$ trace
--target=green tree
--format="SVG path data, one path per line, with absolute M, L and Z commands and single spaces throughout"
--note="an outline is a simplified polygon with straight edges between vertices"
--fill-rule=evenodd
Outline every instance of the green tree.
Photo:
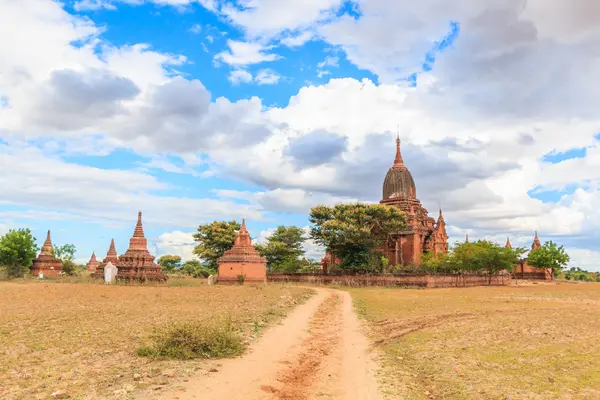
M 197 260 L 189 260 L 182 264 L 182 269 L 184 273 L 191 276 L 195 278 L 206 278 L 210 275 L 215 273 L 215 271 L 209 269 L 204 266 Z
M 305 240 L 303 230 L 295 226 L 278 226 L 274 233 L 268 237 L 265 243 L 255 245 L 255 247 L 260 254 L 267 258 L 268 267 L 270 272 L 295 272 L 302 268 L 300 258 L 305 254 L 302 246 Z
M 173 273 L 180 268 L 181 268 L 181 264 L 182 260 L 180 256 L 174 255 L 164 255 L 159 257 L 156 263 L 162 267 L 163 272 L 168 273 Z
M 60 260 L 62 265 L 62 272 L 68 275 L 76 275 L 83 270 L 73 261 L 75 257 L 76 249 L 75 245 L 71 244 L 66 244 L 61 246 L 54 246 L 53 253 L 54 257 Z
M 211 223 L 198 226 L 198 230 L 193 236 L 195 241 L 200 242 L 194 249 L 194 254 L 207 263 L 207 267 L 214 270 L 218 270 L 217 260 L 228 250 L 233 246 L 237 233 L 240 229 L 241 225 L 235 221 L 215 221 Z
M 547 241 L 540 247 L 530 252 L 527 258 L 527 264 L 539 268 L 544 268 L 551 269 L 554 276 L 559 274 L 570 260 L 569 256 L 565 251 L 563 246 L 558 246 L 552 241 Z
M 325 247 L 342 260 L 340 265 L 341 269 L 369 272 L 381 271 L 382 267 L 380 255 L 374 254 L 377 247 L 384 244 L 388 239 L 390 234 L 404 230 L 406 226 L 404 215 L 401 211 L 393 207 L 358 203 L 351 204 L 338 204 L 333 207 L 323 206 L 317 206 L 311 209 L 309 220 L 312 224 L 310 236 L 315 242 Z
M 19 229 L 15 230 L 11 230 L 0 238 L 0 265 L 5 267 L 8 278 L 21 277 L 28 271 L 32 264 L 32 260 L 34 259 L 39 248 L 36 243 L 36 239 L 32 235 L 29 229 Z
M 71 261 L 75 258 L 76 248 L 73 244 L 66 244 L 61 246 L 54 246 L 53 253 L 54 257 L 60 260 L 64 263 L 66 261 Z

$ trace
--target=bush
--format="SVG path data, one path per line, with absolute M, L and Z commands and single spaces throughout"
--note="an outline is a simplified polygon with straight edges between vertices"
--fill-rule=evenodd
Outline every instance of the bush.
M 138 355 L 155 358 L 189 359 L 200 358 L 217 358 L 232 357 L 242 354 L 244 350 L 244 345 L 240 334 L 229 319 L 218 321 L 191 321 L 166 325 L 155 329 L 148 339 L 137 351 Z

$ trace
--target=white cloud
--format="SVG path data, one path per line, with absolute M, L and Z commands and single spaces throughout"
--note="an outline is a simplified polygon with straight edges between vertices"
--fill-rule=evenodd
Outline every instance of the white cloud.
M 112 10 L 116 10 L 116 6 L 112 5 L 110 0 L 81 0 L 75 2 L 73 6 L 74 10 L 79 12 L 80 11 L 90 11 L 103 9 Z
M 565 251 L 570 256 L 571 260 L 568 264 L 566 268 L 578 267 L 584 270 L 591 271 L 595 271 L 600 272 L 600 251 L 587 249 L 577 248 L 566 248 Z
M 279 55 L 272 53 L 266 53 L 272 48 L 269 46 L 265 46 L 258 42 L 251 42 L 237 41 L 229 39 L 227 43 L 229 50 L 218 53 L 215 57 L 215 61 L 221 61 L 229 65 L 238 66 L 257 64 L 265 62 L 271 62 L 281 58 Z
M 307 39 L 312 31 L 343 50 L 348 61 L 377 75 L 382 85 L 367 80 L 333 79 L 325 85 L 303 87 L 283 108 L 268 108 L 257 98 L 232 102 L 222 97 L 214 100 L 200 81 L 175 77 L 177 67 L 187 62 L 184 56 L 154 52 L 148 44 L 115 47 L 101 39 L 102 29 L 86 18 L 70 15 L 56 2 L 25 0 L 4 2 L 0 14 L 0 36 L 14 39 L 0 41 L 0 96 L 7 105 L 0 108 L 0 131 L 14 143 L 17 137 L 52 137 L 44 154 L 33 148 L 3 148 L 2 158 L 11 172 L 5 179 L 12 194 L 8 201 L 33 207 L 65 207 L 79 219 L 98 209 L 98 217 L 130 218 L 141 203 L 162 220 L 188 223 L 188 215 L 200 213 L 205 219 L 231 212 L 260 216 L 263 210 L 304 213 L 313 203 L 352 200 L 379 201 L 384 174 L 393 160 L 395 128 L 400 123 L 404 157 L 417 182 L 417 195 L 430 210 L 442 206 L 453 229 L 495 236 L 522 236 L 537 229 L 547 235 L 584 236 L 591 249 L 600 223 L 599 146 L 594 136 L 600 129 L 596 107 L 600 99 L 595 83 L 600 75 L 598 2 L 578 0 L 566 7 L 558 1 L 466 1 L 449 4 L 441 0 L 426 0 L 416 3 L 371 0 L 360 2 L 361 17 L 333 18 L 328 11 L 339 6 L 339 1 L 298 1 L 271 3 L 255 0 L 244 10 L 221 8 L 221 3 L 205 1 L 204 6 L 223 13 L 247 32 L 245 41 L 228 41 L 229 50 L 218 54 L 215 60 L 238 67 L 277 60 L 273 45 Z M 188 154 L 199 150 L 212 160 L 211 173 L 222 173 L 266 188 L 248 197 L 249 204 L 207 199 L 171 199 L 155 195 L 162 183 L 138 171 L 99 172 L 99 179 L 85 180 L 94 170 L 61 161 L 54 147 L 69 142 L 64 151 L 89 152 L 95 142 L 88 137 L 98 138 L 102 153 L 121 145 L 142 152 L 167 152 Z M 461 31 L 453 49 L 439 54 L 432 71 L 418 75 L 416 89 L 398 80 L 421 68 L 426 53 L 448 32 L 450 20 L 460 22 Z M 588 147 L 587 156 L 554 164 L 541 163 L 542 155 L 575 147 Z M 527 196 L 532 189 L 555 190 L 574 185 L 558 202 L 545 203 Z M 321 131 L 346 140 L 322 145 L 309 140 Z M 148 166 L 174 169 L 163 158 L 155 157 Z M 47 174 L 55 169 L 67 175 L 69 186 Z M 162 3 L 183 6 L 191 1 L 169 0 Z
M 194 34 L 199 34 L 202 30 L 202 25 L 198 24 L 194 24 L 188 31 Z
M 228 77 L 228 80 L 235 85 L 242 83 L 248 83 L 253 81 L 253 77 L 251 73 L 245 70 L 241 69 L 235 69 L 230 72 L 230 73 Z
M 270 85 L 278 83 L 281 77 L 278 73 L 273 70 L 269 69 L 261 69 L 257 74 L 255 78 L 255 81 L 260 85 Z
M 140 208 L 145 212 L 145 219 L 157 225 L 168 226 L 193 227 L 200 221 L 209 221 L 226 217 L 261 219 L 263 214 L 256 205 L 240 204 L 220 199 L 196 198 L 184 198 L 157 194 L 169 190 L 170 186 L 149 175 L 134 171 L 114 169 L 101 169 L 65 162 L 58 158 L 47 157 L 39 149 L 30 147 L 18 148 L 12 146 L 0 145 L 0 163 L 3 167 L 0 184 L 4 191 L 0 203 L 28 207 L 46 212 L 68 209 L 69 219 L 105 223 L 112 223 L 116 221 L 130 221 Z M 194 221 L 190 220 L 189 215 L 194 215 Z
M 259 37 L 272 38 L 285 31 L 294 31 L 311 26 L 317 21 L 329 20 L 341 4 L 343 0 L 289 0 L 284 2 L 267 0 L 253 0 L 246 2 L 242 10 L 226 2 L 220 11 L 235 24 L 241 26 L 246 32 L 249 37 Z
M 181 256 L 183 262 L 197 258 L 192 251 L 197 243 L 193 240 L 192 232 L 173 231 L 171 232 L 167 232 L 160 234 L 154 243 L 156 247 L 158 257 L 167 254 Z
M 294 36 L 292 35 L 283 38 L 279 41 L 282 45 L 293 48 L 298 47 L 303 45 L 314 38 L 314 33 L 310 31 L 306 31 Z

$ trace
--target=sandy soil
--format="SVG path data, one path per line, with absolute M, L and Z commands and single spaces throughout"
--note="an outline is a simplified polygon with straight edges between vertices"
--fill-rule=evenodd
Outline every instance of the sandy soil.
M 162 393 L 161 398 L 170 399 L 229 399 L 233 400 L 262 399 L 292 399 L 297 400 L 318 398 L 339 399 L 379 399 L 375 375 L 376 366 L 369 352 L 369 342 L 361 331 L 362 327 L 352 307 L 352 301 L 349 293 L 327 289 L 318 289 L 317 295 L 291 313 L 281 324 L 270 329 L 257 341 L 242 358 L 220 361 L 220 367 L 211 373 L 195 377 L 172 393 Z

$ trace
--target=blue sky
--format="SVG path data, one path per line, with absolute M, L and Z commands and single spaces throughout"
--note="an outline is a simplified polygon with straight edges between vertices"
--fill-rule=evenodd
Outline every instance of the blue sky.
M 594 69 L 577 81 L 569 63 L 558 65 L 545 58 L 550 53 L 571 55 L 573 65 L 591 65 L 594 55 L 582 51 L 578 44 L 596 38 L 584 23 L 550 31 L 553 16 L 533 7 L 522 14 L 511 4 L 442 7 L 440 0 L 404 5 L 375 0 L 272 3 L 263 1 L 185 0 L 71 0 L 62 5 L 48 0 L 28 0 L 29 9 L 11 1 L 0 6 L 0 34 L 12 38 L 0 50 L 0 84 L 0 165 L 6 172 L 2 182 L 11 194 L 0 200 L 0 230 L 29 226 L 41 242 L 49 228 L 56 244 L 74 243 L 81 261 L 94 252 L 103 258 L 112 236 L 123 253 L 134 226 L 137 208 L 144 211 L 146 233 L 158 255 L 170 252 L 191 256 L 190 234 L 200 222 L 246 218 L 251 234 L 259 239 L 279 224 L 307 226 L 310 206 L 347 201 L 378 201 L 385 172 L 393 160 L 396 126 L 400 126 L 405 161 L 415 177 L 420 200 L 431 210 L 443 206 L 452 242 L 469 236 L 529 246 L 534 231 L 571 249 L 579 265 L 595 269 L 600 249 L 596 242 L 594 205 L 598 197 L 594 166 L 598 151 L 594 93 L 587 82 L 597 76 Z M 309 243 L 309 255 L 319 258 L 320 251 Z

